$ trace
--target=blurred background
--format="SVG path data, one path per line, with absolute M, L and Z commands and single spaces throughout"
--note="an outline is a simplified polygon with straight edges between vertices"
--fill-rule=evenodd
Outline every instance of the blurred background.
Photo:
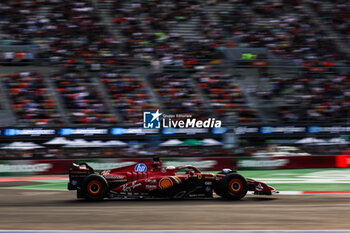
M 96 167 L 136 159 L 149 159 L 156 156 L 181 163 L 195 163 L 204 170 L 214 171 L 226 166 L 236 169 L 336 168 L 349 166 L 350 66 L 349 53 L 350 17 L 348 1 L 282 0 L 247 1 L 233 0 L 188 1 L 158 0 L 76 0 L 2 0 L 0 7 L 0 174 L 65 174 L 72 160 L 93 161 Z M 198 119 L 214 118 L 223 121 L 222 128 L 155 129 L 142 130 L 143 112 L 158 110 L 165 114 L 189 113 Z

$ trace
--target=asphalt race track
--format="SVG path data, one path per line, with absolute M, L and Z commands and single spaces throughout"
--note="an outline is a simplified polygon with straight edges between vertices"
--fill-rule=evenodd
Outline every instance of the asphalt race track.
M 218 198 L 207 200 L 106 200 L 102 202 L 88 202 L 81 200 L 76 200 L 74 191 L 68 191 L 11 189 L 5 188 L 13 185 L 13 183 L 2 183 L 0 189 L 0 230 L 7 230 L 111 230 L 219 230 L 286 230 L 290 229 L 299 230 L 350 229 L 350 195 L 300 195 L 296 196 L 282 195 L 277 195 L 269 197 L 258 197 L 249 195 L 240 201 L 229 201 Z

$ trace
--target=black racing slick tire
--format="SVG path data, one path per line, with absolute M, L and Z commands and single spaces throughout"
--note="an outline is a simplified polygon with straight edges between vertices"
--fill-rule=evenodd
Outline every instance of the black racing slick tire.
M 232 173 L 227 175 L 226 175 L 218 184 L 216 188 L 217 190 L 214 189 L 215 192 L 218 191 L 217 194 L 225 198 L 233 200 L 239 200 L 244 197 L 247 193 L 248 189 L 248 185 L 246 180 L 243 176 L 239 174 Z
M 219 182 L 215 185 L 213 189 L 214 189 L 214 192 L 218 195 L 222 197 L 224 197 L 225 190 L 226 190 L 225 186 L 220 183 L 222 183 L 221 181 Z M 226 173 L 223 171 L 218 172 L 217 174 L 224 175 L 233 174 L 231 173 L 236 173 L 236 171 L 232 171 L 232 169 L 230 172 Z
M 81 189 L 81 193 L 84 198 L 90 201 L 102 201 L 108 191 L 108 184 L 105 178 L 99 175 L 95 174 L 88 175 L 90 176 L 85 177 L 82 183 Z

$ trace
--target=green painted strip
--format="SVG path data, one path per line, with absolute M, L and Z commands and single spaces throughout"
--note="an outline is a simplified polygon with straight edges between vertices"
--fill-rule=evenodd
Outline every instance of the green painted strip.
M 68 179 L 51 179 L 49 180 L 32 180 L 32 182 L 45 183 L 51 183 L 49 184 L 53 183 L 51 184 L 58 183 L 64 183 L 62 182 L 68 183 Z
M 349 174 L 350 177 L 350 169 L 341 169 L 337 168 L 335 169 L 294 169 L 274 170 L 243 170 L 237 171 L 241 174 L 247 177 L 262 178 L 298 178 L 302 176 L 309 175 L 312 173 L 320 172 L 323 173 L 327 172 L 329 174 L 341 174 L 339 173 Z
M 45 184 L 31 185 L 21 186 L 9 187 L 12 189 L 31 189 L 48 190 L 67 190 L 67 182 L 63 182 L 65 183 L 61 183 Z
M 287 169 L 285 170 L 252 170 L 240 171 L 240 173 L 246 177 L 253 178 L 257 180 L 262 179 L 272 179 L 272 181 L 267 183 L 275 188 L 280 191 L 350 191 L 350 169 Z M 273 179 L 281 179 L 279 182 L 273 183 Z M 293 183 L 287 182 L 293 180 Z

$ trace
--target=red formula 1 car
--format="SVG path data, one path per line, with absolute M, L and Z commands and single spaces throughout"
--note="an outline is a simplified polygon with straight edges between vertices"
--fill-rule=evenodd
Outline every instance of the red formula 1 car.
M 274 188 L 263 183 L 251 179 L 247 179 L 229 169 L 224 169 L 217 174 L 203 173 L 197 168 L 190 165 L 178 167 L 170 166 L 162 169 L 161 162 L 158 158 L 154 158 L 153 161 L 109 170 L 102 170 L 98 175 L 87 163 L 73 164 L 69 171 L 69 177 L 68 190 L 77 190 L 77 197 L 97 201 L 106 198 L 134 198 L 157 197 L 182 198 L 191 198 L 200 197 L 213 198 L 213 191 L 220 196 L 229 199 L 238 200 L 244 197 L 248 191 L 252 191 L 256 194 L 269 195 L 277 191 Z

